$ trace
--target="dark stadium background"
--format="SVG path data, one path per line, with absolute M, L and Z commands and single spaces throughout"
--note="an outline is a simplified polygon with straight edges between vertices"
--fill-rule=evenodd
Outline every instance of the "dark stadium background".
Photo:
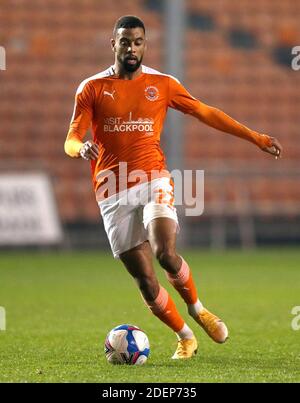
M 255 130 L 278 137 L 284 147 L 284 159 L 276 161 L 248 143 L 209 128 L 190 117 L 184 118 L 180 145 L 177 149 L 180 167 L 187 169 L 203 169 L 205 173 L 205 214 L 197 218 L 181 218 L 184 229 L 181 242 L 192 247 L 209 246 L 219 248 L 230 246 L 254 247 L 258 245 L 299 244 L 300 238 L 299 134 L 300 118 L 300 71 L 294 71 L 291 67 L 293 47 L 300 44 L 299 25 L 300 3 L 293 0 L 284 1 L 266 0 L 255 2 L 250 0 L 200 1 L 189 0 L 184 3 L 186 15 L 185 35 L 178 49 L 182 55 L 181 80 L 194 96 L 211 105 L 218 107 Z M 0 45 L 6 49 L 7 69 L 0 72 L 1 93 L 0 112 L 0 173 L 44 171 L 51 179 L 60 217 L 64 230 L 63 247 L 108 247 L 91 186 L 89 165 L 84 161 L 71 159 L 64 154 L 63 146 L 73 108 L 74 93 L 80 81 L 113 64 L 113 56 L 109 44 L 113 23 L 122 14 L 136 14 L 145 20 L 149 45 L 144 64 L 168 73 L 175 71 L 167 71 L 166 30 L 169 15 L 164 11 L 167 2 L 134 0 L 126 1 L 93 0 L 71 1 L 28 1 L 13 0 L 0 4 Z M 163 136 L 165 152 L 172 143 L 172 128 L 168 127 Z

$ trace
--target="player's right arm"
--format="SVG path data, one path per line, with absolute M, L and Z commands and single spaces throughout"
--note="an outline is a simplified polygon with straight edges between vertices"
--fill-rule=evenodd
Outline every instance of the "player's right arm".
M 83 82 L 78 88 L 76 93 L 74 110 L 64 147 L 65 152 L 71 157 L 79 158 L 80 156 L 87 160 L 94 160 L 98 158 L 99 149 L 97 144 L 91 141 L 83 142 L 86 133 L 90 126 L 93 116 L 94 92 L 94 88 L 90 82 L 85 83 Z

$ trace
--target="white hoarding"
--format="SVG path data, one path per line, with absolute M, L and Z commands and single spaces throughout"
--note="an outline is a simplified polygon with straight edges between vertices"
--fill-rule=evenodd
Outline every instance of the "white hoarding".
M 62 230 L 57 211 L 52 188 L 51 183 L 47 175 L 40 173 L 7 173 L 0 175 L 0 245 L 41 245 L 57 243 L 62 240 Z

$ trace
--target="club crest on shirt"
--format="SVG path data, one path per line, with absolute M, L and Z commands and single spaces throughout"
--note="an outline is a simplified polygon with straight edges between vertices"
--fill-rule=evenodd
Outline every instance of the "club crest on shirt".
M 159 96 L 159 92 L 157 88 L 158 87 L 152 86 L 148 86 L 145 90 L 145 96 L 148 100 L 153 101 L 157 100 Z

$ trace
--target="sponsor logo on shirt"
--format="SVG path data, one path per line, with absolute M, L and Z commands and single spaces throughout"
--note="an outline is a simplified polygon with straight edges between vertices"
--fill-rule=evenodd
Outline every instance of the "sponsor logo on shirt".
M 157 100 L 159 96 L 159 92 L 157 88 L 158 87 L 152 86 L 148 86 L 145 90 L 145 96 L 149 101 L 153 101 Z
M 104 119 L 104 132 L 110 133 L 127 132 L 140 132 L 144 133 L 148 135 L 153 135 L 154 129 L 154 119 L 144 118 L 132 119 L 132 112 L 130 112 L 128 121 L 123 120 L 122 117 L 109 117 Z

